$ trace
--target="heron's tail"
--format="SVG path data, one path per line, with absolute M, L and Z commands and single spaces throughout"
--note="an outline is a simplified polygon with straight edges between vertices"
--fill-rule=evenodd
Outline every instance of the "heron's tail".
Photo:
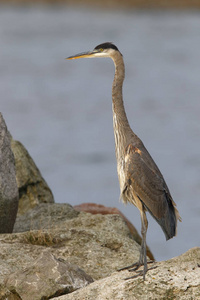
M 173 198 L 168 198 L 167 200 L 168 204 L 166 209 L 165 214 L 161 219 L 156 219 L 156 220 L 159 224 L 161 227 L 165 235 L 166 239 L 167 241 L 175 236 L 176 236 L 177 230 L 177 220 L 181 221 L 181 218 L 177 209 L 176 206 L 175 202 L 171 199 Z
M 175 236 L 176 236 L 177 228 L 177 220 L 182 221 L 178 211 L 175 203 L 171 197 L 167 197 L 167 203 L 165 211 L 162 217 L 161 218 L 157 218 L 153 215 L 149 209 L 148 210 L 153 217 L 161 227 L 165 235 L 167 241 Z M 168 196 L 167 194 L 166 196 Z

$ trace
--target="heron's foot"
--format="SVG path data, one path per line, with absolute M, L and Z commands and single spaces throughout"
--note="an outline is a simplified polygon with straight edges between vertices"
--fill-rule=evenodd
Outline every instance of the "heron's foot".
M 154 266 L 150 268 L 146 268 L 145 270 L 145 268 L 142 270 L 137 270 L 139 271 L 135 270 L 135 271 L 137 274 L 126 278 L 123 280 L 126 280 L 136 278 L 140 276 L 143 276 L 143 280 L 145 280 L 145 276 L 147 272 L 147 271 L 157 268 L 157 266 Z M 130 269 L 132 270 L 128 270 L 130 271 L 134 271 L 134 269 Z M 151 263 L 153 262 L 152 260 Z
M 144 263 L 139 261 L 137 262 L 132 264 L 128 266 L 118 269 L 118 271 L 127 270 L 131 271 L 130 272 L 138 270 L 139 267 L 140 269 L 140 266 L 144 265 Z M 152 260 L 149 261 L 147 261 L 147 264 L 150 263 L 156 262 Z
M 145 270 L 146 268 L 145 274 L 147 270 L 147 266 L 145 269 L 145 267 L 144 263 L 140 263 L 140 260 L 138 263 L 137 261 L 134 265 L 136 266 L 133 268 L 129 268 L 129 272 L 132 272 L 138 270 L 143 264 L 144 266 L 144 268 Z M 150 260 L 152 261 L 147 261 L 147 264 L 153 263 L 156 261 Z M 139 270 L 138 272 L 140 272 Z
M 129 270 L 137 270 L 142 264 L 138 262 L 137 262 L 135 263 L 134 263 L 128 266 L 118 269 L 117 271 L 127 270 L 131 271 Z

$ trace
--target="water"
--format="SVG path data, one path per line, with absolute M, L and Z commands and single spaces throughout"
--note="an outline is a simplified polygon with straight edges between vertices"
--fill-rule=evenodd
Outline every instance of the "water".
M 70 61 L 65 61 L 64 57 L 95 48 L 97 44 L 107 41 L 113 41 L 123 53 L 126 66 L 126 80 L 124 84 L 124 96 L 127 113 L 131 126 L 143 141 L 163 173 L 183 220 L 178 226 L 178 236 L 167 243 L 160 228 L 150 216 L 147 240 L 157 260 L 164 260 L 180 254 L 192 247 L 200 245 L 199 229 L 200 225 L 200 92 L 200 51 L 200 15 L 196 12 L 126 12 L 110 12 L 64 7 L 55 7 L 19 8 L 0 7 L 0 97 L 1 109 L 8 127 L 14 138 L 21 141 L 27 148 L 54 193 L 56 202 L 66 202 L 73 205 L 85 202 L 94 202 L 120 209 L 136 227 L 140 232 L 140 219 L 138 210 L 131 205 L 125 206 L 119 202 L 119 188 L 115 162 L 111 104 L 111 88 L 114 70 L 113 61 L 106 59 L 97 59 Z

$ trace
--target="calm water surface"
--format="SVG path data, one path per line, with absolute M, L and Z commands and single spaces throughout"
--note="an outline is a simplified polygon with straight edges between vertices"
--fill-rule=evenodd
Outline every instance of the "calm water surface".
M 192 247 L 200 245 L 200 73 L 200 14 L 193 12 L 178 13 L 172 12 L 110 12 L 67 8 L 23 8 L 19 9 L 0 7 L 0 98 L 1 110 L 11 133 L 15 139 L 20 140 L 27 148 L 54 193 L 56 202 L 66 202 L 73 205 L 85 202 L 94 202 L 119 208 L 140 231 L 140 219 L 138 210 L 131 205 L 125 206 L 119 202 L 119 189 L 114 151 L 114 141 L 112 123 L 111 90 L 114 68 L 112 61 L 108 59 L 65 61 L 64 57 L 95 48 L 97 44 L 107 41 L 113 41 L 123 54 L 126 66 L 126 80 L 124 84 L 124 95 L 125 105 L 132 128 L 143 141 L 158 165 L 165 178 L 184 222 L 178 224 L 178 236 L 167 243 L 160 228 L 149 215 L 149 227 L 147 241 L 157 260 L 167 259 L 180 254 Z

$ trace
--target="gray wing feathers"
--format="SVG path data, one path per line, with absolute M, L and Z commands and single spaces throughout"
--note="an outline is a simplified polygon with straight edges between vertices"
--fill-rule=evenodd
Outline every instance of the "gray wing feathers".
M 176 229 L 177 217 L 179 217 L 178 212 L 176 208 L 167 186 L 161 173 L 148 152 L 142 144 L 139 149 L 131 144 L 130 143 L 126 149 L 125 160 L 125 176 L 126 180 L 124 189 L 124 193 L 129 197 L 131 197 L 131 190 L 134 191 L 134 197 L 138 197 L 145 207 L 151 214 L 161 226 L 165 234 L 167 239 L 170 238 L 176 234 Z

